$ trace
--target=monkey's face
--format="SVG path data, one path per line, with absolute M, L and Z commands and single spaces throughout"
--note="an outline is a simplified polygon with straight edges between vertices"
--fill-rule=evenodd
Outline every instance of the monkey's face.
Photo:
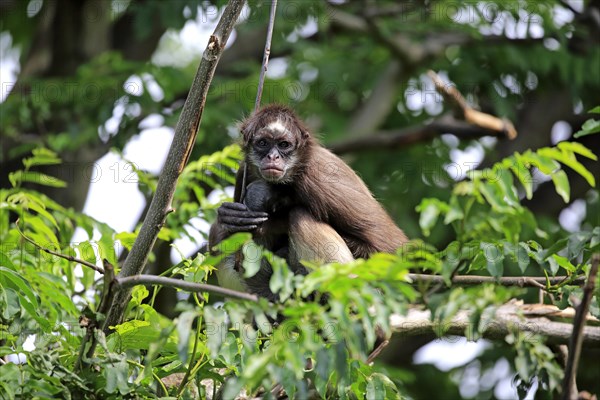
M 249 160 L 256 168 L 261 177 L 266 181 L 272 183 L 286 183 L 291 180 L 297 160 L 297 137 L 279 121 L 277 120 L 257 130 L 251 141 L 248 151 Z

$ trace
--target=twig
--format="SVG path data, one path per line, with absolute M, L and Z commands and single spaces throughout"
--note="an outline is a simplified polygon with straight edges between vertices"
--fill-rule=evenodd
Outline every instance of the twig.
M 277 0 L 272 0 L 271 3 L 270 14 L 267 33 L 263 55 L 262 67 L 260 72 L 256 98 L 255 100 L 254 111 L 257 111 L 260 107 L 266 72 L 268 68 L 268 64 L 270 55 L 272 38 L 275 20 L 276 9 L 277 5 Z
M 53 251 L 42 246 L 37 243 L 33 240 L 27 237 L 20 229 L 18 225 L 18 219 L 15 224 L 17 230 L 20 235 L 27 241 L 46 253 L 62 258 L 71 262 L 75 262 L 90 268 L 104 275 L 104 269 L 92 263 L 77 258 L 72 256 Z
M 564 283 L 569 277 L 564 276 L 550 277 L 501 277 L 497 278 L 489 276 L 463 275 L 451 277 L 451 282 L 458 285 L 479 285 L 485 283 L 496 283 L 503 286 L 536 287 L 546 289 L 545 284 L 555 285 Z M 411 273 L 407 276 L 415 282 L 441 283 L 446 284 L 443 276 L 436 275 Z M 573 280 L 569 282 L 574 285 L 580 285 L 584 284 L 586 280 L 585 276 L 573 278 Z
M 119 277 L 128 277 L 140 274 L 144 267 L 162 226 L 171 207 L 171 203 L 178 179 L 189 158 L 194 145 L 203 112 L 209 88 L 218 62 L 245 2 L 241 0 L 230 0 L 227 5 L 212 35 L 204 52 L 197 72 L 175 129 L 175 134 L 166 160 L 158 182 L 156 192 L 153 197 L 138 236 L 122 267 Z M 127 289 L 116 292 L 103 327 L 104 332 L 108 335 L 111 326 L 117 325 L 122 319 L 125 310 L 130 298 L 131 290 Z
M 77 360 L 75 364 L 75 371 L 81 371 L 84 367 L 89 365 L 88 360 L 92 358 L 97 344 L 97 338 L 94 331 L 100 326 L 101 321 L 98 321 L 98 317 L 106 314 L 111 303 L 114 292 L 112 285 L 115 276 L 114 267 L 108 260 L 103 259 L 104 270 L 105 272 L 103 276 L 104 285 L 97 311 L 94 315 L 81 315 L 79 319 L 80 327 L 85 328 L 86 332 L 81 344 Z
M 567 1 L 561 0 L 559 0 L 560 5 L 561 5 L 572 12 L 575 16 L 579 15 L 581 13 L 578 11 L 570 5 Z
M 562 389 L 563 389 L 562 398 L 566 400 L 577 399 L 578 395 L 576 387 L 576 380 L 577 372 L 582 346 L 584 339 L 585 319 L 594 293 L 595 283 L 598 271 L 598 267 L 600 262 L 600 253 L 595 253 L 592 258 L 592 262 L 587 282 L 583 289 L 583 297 L 578 307 L 573 324 L 572 333 L 569 342 L 569 347 L 567 363 L 565 369 L 564 379 Z
M 138 285 L 159 285 L 168 287 L 181 289 L 190 292 L 206 292 L 218 295 L 224 297 L 250 301 L 254 302 L 258 302 L 258 297 L 252 294 L 233 290 L 213 285 L 189 282 L 177 279 L 151 275 L 140 274 L 132 276 L 115 278 L 114 283 L 119 289 L 132 287 Z
M 277 4 L 277 0 L 271 0 L 271 4 L 269 20 L 266 39 L 263 54 L 263 58 L 256 95 L 254 109 L 255 113 L 260 107 L 266 72 L 268 67 L 272 37 L 274 27 Z M 239 202 L 243 202 L 246 192 L 247 170 L 247 163 L 243 163 L 243 168 L 241 189 Z
M 366 364 L 370 364 L 374 361 L 376 357 L 378 357 L 381 352 L 389 345 L 389 339 L 386 339 L 380 343 L 369 355 L 366 360 Z

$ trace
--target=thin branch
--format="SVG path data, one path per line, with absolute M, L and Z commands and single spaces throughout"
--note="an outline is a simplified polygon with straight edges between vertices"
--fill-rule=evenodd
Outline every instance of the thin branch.
M 580 12 L 578 11 L 570 5 L 567 1 L 563 0 L 559 0 L 560 5 L 561 5 L 573 13 L 575 16 L 580 14 Z
M 458 285 L 478 285 L 486 283 L 496 283 L 505 286 L 530 287 L 546 288 L 546 284 L 554 285 L 561 284 L 572 278 L 565 276 L 549 277 L 501 277 L 497 278 L 489 276 L 465 275 L 452 277 L 451 282 Z M 412 273 L 408 275 L 410 279 L 416 282 L 425 282 L 435 284 L 445 284 L 446 282 L 442 276 L 438 275 L 422 274 Z M 569 283 L 576 285 L 583 285 L 586 280 L 585 275 L 571 279 Z
M 394 334 L 405 336 L 416 336 L 434 333 L 440 336 L 449 335 L 467 336 L 475 330 L 481 329 L 483 338 L 494 340 L 503 340 L 508 334 L 518 331 L 524 335 L 530 334 L 530 340 L 537 340 L 534 335 L 542 335 L 548 344 L 561 344 L 568 343 L 572 335 L 573 327 L 571 323 L 558 322 L 549 320 L 546 316 L 535 316 L 523 315 L 527 308 L 521 301 L 512 301 L 499 307 L 486 310 L 486 318 L 487 324 L 482 327 L 473 326 L 471 318 L 473 312 L 464 310 L 460 311 L 453 317 L 448 320 L 440 321 L 433 321 L 430 310 L 420 310 L 412 309 L 405 315 L 391 315 L 390 322 Z M 584 326 L 581 337 L 584 344 L 589 347 L 600 347 L 600 327 L 594 326 Z
M 32 244 L 39 249 L 47 253 L 72 262 L 78 263 L 85 266 L 90 268 L 104 275 L 104 269 L 90 262 L 83 260 L 77 258 L 72 256 L 53 251 L 42 246 L 37 243 L 33 240 L 26 236 L 20 229 L 18 225 L 18 219 L 15 224 L 17 230 L 20 235 L 27 241 Z
M 569 341 L 569 346 L 568 357 L 564 377 L 562 398 L 566 400 L 573 399 L 577 399 L 578 395 L 576 387 L 576 381 L 577 371 L 581 353 L 582 345 L 585 340 L 585 326 L 584 322 L 586 318 L 591 301 L 594 294 L 595 284 L 598 271 L 598 267 L 600 262 L 600 253 L 595 253 L 592 258 L 592 264 L 589 272 L 589 276 L 586 284 L 583 290 L 583 297 L 578 307 L 573 324 L 572 334 Z
M 266 73 L 268 69 L 268 65 L 271 49 L 271 44 L 275 20 L 276 11 L 277 5 L 277 0 L 271 0 L 271 4 L 269 20 L 263 55 L 262 67 L 260 72 L 257 93 L 255 100 L 254 111 L 256 112 L 260 107 L 262 95 Z
M 103 279 L 104 283 L 99 305 L 98 304 L 97 312 L 92 315 L 88 315 L 82 314 L 79 319 L 79 323 L 80 327 L 85 328 L 86 332 L 81 344 L 77 360 L 75 364 L 75 372 L 81 371 L 84 367 L 89 366 L 89 360 L 93 357 L 97 343 L 97 337 L 94 333 L 99 328 L 101 321 L 97 320 L 106 314 L 111 303 L 113 294 L 112 285 L 115 275 L 114 267 L 107 259 L 103 259 L 104 271 Z
M 224 297 L 257 302 L 259 298 L 255 295 L 229 289 L 213 285 L 189 282 L 178 279 L 170 278 L 159 276 L 142 274 L 126 277 L 121 277 L 115 278 L 114 283 L 118 289 L 129 288 L 138 285 L 160 285 L 164 287 L 168 287 L 175 288 L 190 292 L 211 293 Z
M 428 141 L 440 135 L 450 133 L 462 139 L 473 139 L 485 136 L 491 136 L 503 138 L 506 136 L 505 132 L 487 129 L 454 119 L 450 116 L 445 116 L 422 125 L 419 125 L 396 130 L 380 131 L 370 136 L 350 139 L 338 142 L 328 146 L 330 150 L 337 154 L 342 154 L 354 152 L 359 152 L 371 150 L 393 150 L 398 148 Z
M 157 185 L 156 193 L 153 197 L 139 234 L 120 272 L 119 277 L 126 277 L 138 275 L 142 272 L 160 230 L 164 224 L 173 196 L 177 181 L 188 160 L 194 145 L 211 81 L 220 57 L 224 50 L 226 43 L 245 2 L 241 0 L 230 0 L 223 13 L 213 34 L 210 38 L 175 129 L 175 135 Z M 104 332 L 108 335 L 111 326 L 117 325 L 123 318 L 124 311 L 129 301 L 131 290 L 126 288 L 115 293 L 114 298 L 103 327 Z
M 256 113 L 260 107 L 263 89 L 271 50 L 271 44 L 274 27 L 277 5 L 277 0 L 271 0 L 271 4 L 269 20 L 268 24 L 262 63 L 254 106 L 254 112 Z M 241 202 L 245 199 L 247 174 L 248 167 L 246 163 L 243 163 L 243 171 L 241 181 L 241 192 L 239 202 Z

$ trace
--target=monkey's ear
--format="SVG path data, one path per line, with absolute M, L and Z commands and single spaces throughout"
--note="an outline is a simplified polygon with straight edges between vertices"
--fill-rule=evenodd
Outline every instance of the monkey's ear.
M 240 132 L 242 138 L 243 144 L 243 146 L 247 146 L 250 142 L 252 138 L 254 130 L 252 125 L 249 121 L 249 119 L 247 119 L 238 124 L 238 128 Z

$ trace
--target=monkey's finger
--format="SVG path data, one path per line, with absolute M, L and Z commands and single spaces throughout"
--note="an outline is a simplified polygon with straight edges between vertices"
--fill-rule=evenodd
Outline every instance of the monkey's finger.
M 224 216 L 219 219 L 224 224 L 240 226 L 257 225 L 263 223 L 269 219 L 265 217 L 255 218 L 244 218 L 229 216 Z
M 218 216 L 228 216 L 242 218 L 268 218 L 268 213 L 258 211 L 240 210 L 235 210 L 224 208 L 218 208 Z
M 257 225 L 239 226 L 235 225 L 223 224 L 223 227 L 228 231 L 233 233 L 234 232 L 245 232 L 257 229 Z
M 228 209 L 235 210 L 243 211 L 247 211 L 248 209 L 246 205 L 242 203 L 234 202 L 225 202 L 223 203 L 222 203 L 221 207 Z

